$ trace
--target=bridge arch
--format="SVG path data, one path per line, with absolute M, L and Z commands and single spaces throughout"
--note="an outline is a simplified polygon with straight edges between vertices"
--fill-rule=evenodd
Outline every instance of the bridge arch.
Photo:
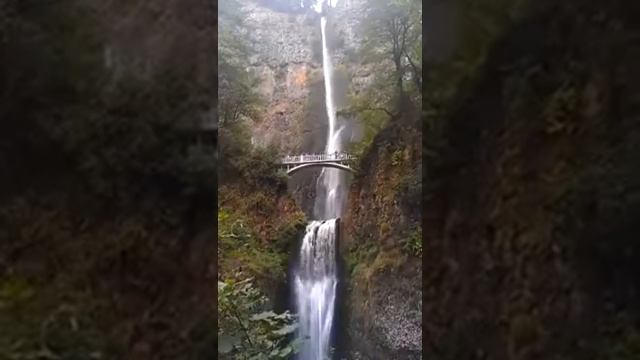
M 315 167 L 325 167 L 334 168 L 353 173 L 356 173 L 351 167 L 339 163 L 329 162 L 318 162 L 314 163 L 307 163 L 296 166 L 287 170 L 287 175 L 291 175 L 297 172 L 306 168 Z

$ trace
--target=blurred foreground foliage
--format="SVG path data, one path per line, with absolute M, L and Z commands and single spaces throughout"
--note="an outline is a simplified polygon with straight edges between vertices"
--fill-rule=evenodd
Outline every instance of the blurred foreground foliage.
M 198 128 L 213 101 L 213 90 L 197 85 L 195 70 L 188 67 L 142 76 L 126 70 L 116 77 L 104 62 L 105 30 L 98 14 L 83 2 L 72 0 L 49 2 L 0 0 L 0 203 L 0 359 L 107 359 L 143 356 L 178 359 L 212 357 L 215 340 L 213 299 L 197 299 L 209 290 L 195 287 L 193 274 L 205 273 L 215 256 L 210 248 L 192 239 L 212 222 L 216 173 L 215 136 Z M 200 247 L 198 258 L 188 258 L 193 246 Z
M 290 338 L 297 328 L 297 322 L 295 316 L 286 311 L 280 314 L 267 310 L 265 297 L 253 286 L 251 277 L 239 281 L 231 279 L 224 281 L 218 281 L 218 325 L 219 329 L 218 350 L 219 359 L 253 359 L 257 360 L 288 359 L 298 351 L 300 343 L 298 339 L 291 341 Z

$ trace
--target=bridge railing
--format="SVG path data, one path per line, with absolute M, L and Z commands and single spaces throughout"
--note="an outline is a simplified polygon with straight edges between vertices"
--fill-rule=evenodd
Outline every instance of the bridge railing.
M 353 156 L 347 153 L 339 152 L 334 153 L 307 154 L 295 155 L 289 155 L 282 158 L 281 161 L 283 163 L 301 163 L 313 161 L 342 161 L 349 160 L 354 158 Z

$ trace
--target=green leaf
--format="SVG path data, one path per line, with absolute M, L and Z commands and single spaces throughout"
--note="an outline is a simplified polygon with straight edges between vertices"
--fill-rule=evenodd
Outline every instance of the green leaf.
M 274 334 L 283 336 L 293 332 L 297 329 L 298 326 L 295 324 L 291 325 L 286 325 L 281 328 L 277 330 L 273 331 Z
M 270 318 L 277 317 L 277 314 L 272 311 L 266 311 L 259 314 L 253 315 L 250 319 L 250 320 L 255 321 L 266 320 Z
M 287 346 L 280 351 L 279 356 L 283 358 L 284 358 L 291 354 L 292 352 L 292 348 L 289 346 Z

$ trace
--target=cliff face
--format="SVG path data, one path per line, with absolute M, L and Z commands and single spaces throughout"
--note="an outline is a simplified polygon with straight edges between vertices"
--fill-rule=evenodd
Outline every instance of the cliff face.
M 250 69 L 260 78 L 260 93 L 265 101 L 264 112 L 254 128 L 252 136 L 255 144 L 262 145 L 274 144 L 285 153 L 293 153 L 301 151 L 304 143 L 304 133 L 310 131 L 309 124 L 304 119 L 310 92 L 310 84 L 322 77 L 321 62 L 313 59 L 311 43 L 318 30 L 318 20 L 313 12 L 297 13 L 279 12 L 256 2 L 247 2 L 244 9 L 247 15 L 246 23 L 251 27 L 246 30 L 250 40 L 249 47 L 252 54 L 250 61 Z
M 328 127 L 328 121 L 325 108 L 325 94 L 323 78 L 320 15 L 310 8 L 293 8 L 289 6 L 279 6 L 275 1 L 247 1 L 244 7 L 251 55 L 249 68 L 260 78 L 260 92 L 265 102 L 263 115 L 252 124 L 252 142 L 260 146 L 272 145 L 285 154 L 324 152 Z M 361 38 L 358 29 L 358 21 L 363 10 L 363 1 L 346 1 L 339 3 L 328 15 L 327 35 L 334 68 L 334 92 L 335 102 L 338 107 L 345 105 L 348 88 L 362 86 L 371 76 L 366 66 L 361 66 L 355 54 Z M 308 215 L 312 215 L 315 195 L 315 182 L 321 170 L 311 169 L 293 176 L 289 186 L 296 199 Z M 349 119 L 339 119 L 348 125 L 344 132 L 357 139 L 357 126 Z
M 420 126 L 420 119 L 415 112 L 409 112 L 391 124 L 376 137 L 371 148 L 362 159 L 360 174 L 354 181 L 349 197 L 349 203 L 340 250 L 345 262 L 346 279 L 348 286 L 345 302 L 347 316 L 346 321 L 348 340 L 348 350 L 354 358 L 385 359 L 420 359 L 422 350 L 421 250 L 411 246 L 421 242 L 420 211 L 421 143 L 420 132 L 415 130 Z
M 637 217 L 640 209 L 638 159 L 640 132 L 638 92 L 640 49 L 637 41 L 638 27 L 631 21 L 638 18 L 638 7 L 620 2 L 603 3 L 570 1 L 554 7 L 546 7 L 506 32 L 505 37 L 494 46 L 479 78 L 458 101 L 445 131 L 447 145 L 436 171 L 426 175 L 425 185 L 439 183 L 426 205 L 424 274 L 425 335 L 429 359 L 597 359 L 632 358 L 638 355 L 633 340 L 637 335 L 638 303 L 638 279 L 632 275 L 638 271 Z

